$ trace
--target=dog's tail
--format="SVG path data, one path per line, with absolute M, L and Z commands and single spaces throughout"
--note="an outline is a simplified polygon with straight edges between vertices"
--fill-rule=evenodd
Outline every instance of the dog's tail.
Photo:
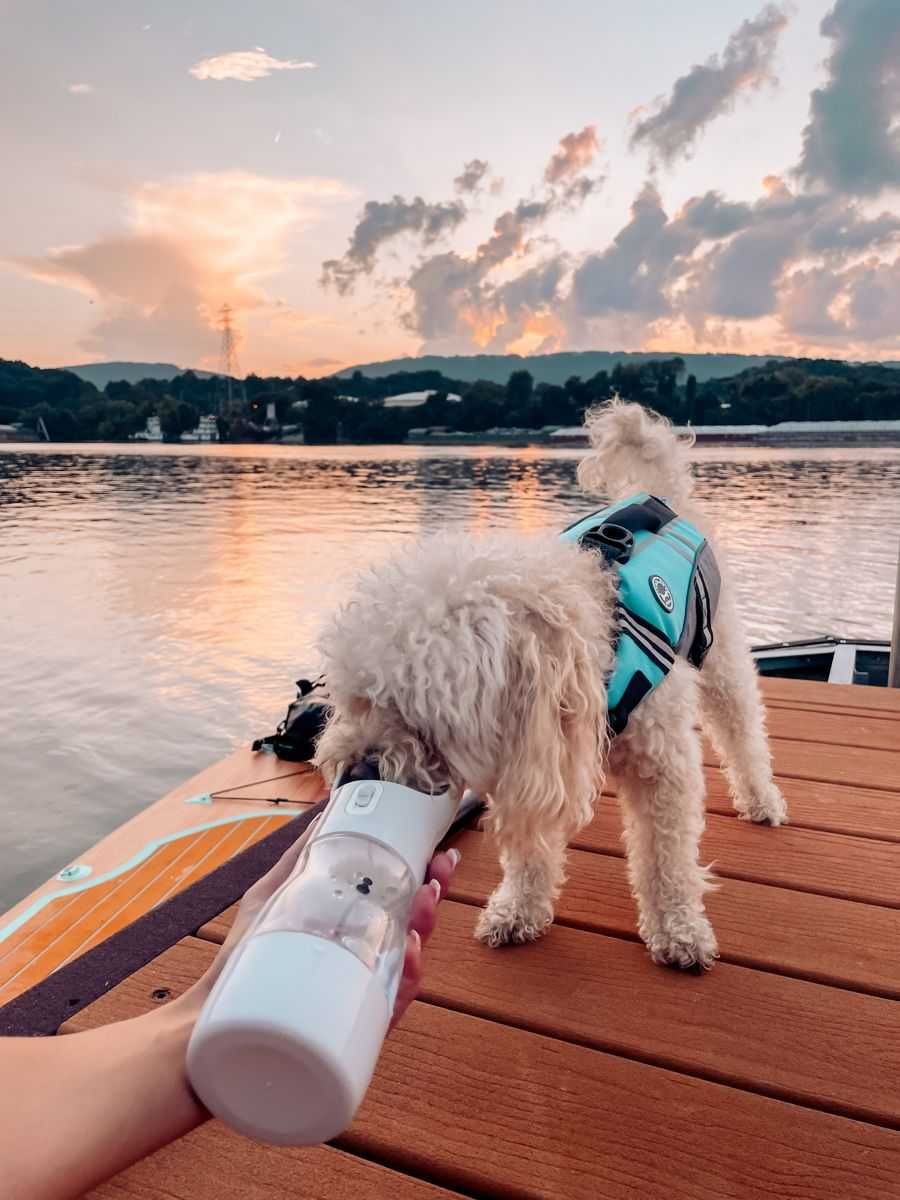
M 624 402 L 617 398 L 587 412 L 584 422 L 593 448 L 578 466 L 578 479 L 583 488 L 611 500 L 622 498 L 634 492 L 645 490 L 667 500 L 676 508 L 684 507 L 690 500 L 693 482 L 687 452 L 693 440 L 680 440 L 669 422 L 638 404 Z

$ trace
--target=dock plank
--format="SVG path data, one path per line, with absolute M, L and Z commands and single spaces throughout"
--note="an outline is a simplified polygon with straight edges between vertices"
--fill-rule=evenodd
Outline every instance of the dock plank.
M 897 955 L 885 952 L 885 947 L 900 946 L 900 911 L 728 878 L 707 896 L 707 909 L 717 932 L 723 961 L 900 999 L 900 966 Z M 575 850 L 569 852 L 566 882 L 556 906 L 557 923 L 633 940 L 638 938 L 635 904 L 631 895 L 623 859 L 614 856 Z M 490 835 L 471 830 L 455 841 L 463 856 L 447 895 L 452 901 L 480 907 L 501 877 L 497 851 Z M 198 930 L 198 937 L 222 943 L 238 910 L 236 904 Z M 472 911 L 469 922 L 474 929 L 476 913 Z
M 895 745 L 896 749 L 882 749 L 830 744 L 823 741 L 798 741 L 772 736 L 770 742 L 774 772 L 777 776 L 791 777 L 892 791 L 896 788 L 900 779 L 900 740 Z M 704 761 L 706 765 L 719 766 L 719 758 L 708 743 L 704 743 Z
M 787 800 L 790 827 L 813 829 L 892 841 L 900 841 L 900 795 L 895 802 L 884 791 L 794 778 L 778 778 L 777 782 Z M 709 812 L 736 817 L 724 775 L 717 767 L 706 767 L 704 771 L 707 791 L 706 806 Z
M 769 707 L 768 723 L 771 738 L 856 747 L 865 747 L 896 751 L 900 745 L 900 732 L 895 718 L 888 712 L 873 713 L 865 710 L 842 709 L 826 710 L 820 708 L 783 705 Z
M 517 1200 L 720 1200 L 760 1200 L 789 1195 L 795 1200 L 881 1200 L 899 1195 L 900 1133 L 790 1104 L 422 1002 L 413 1006 L 387 1043 L 370 1092 L 356 1123 L 340 1144 L 399 1170 L 410 1170 L 448 1188 Z M 154 988 L 185 989 L 211 960 L 214 946 L 188 938 L 69 1022 L 70 1029 L 90 1027 L 146 1011 Z M 660 972 L 675 993 L 686 980 Z M 601 940 L 594 935 L 558 930 L 560 934 Z
M 760 678 L 761 691 L 766 704 L 787 705 L 801 703 L 825 710 L 834 709 L 843 709 L 887 714 L 896 718 L 900 717 L 900 690 L 865 686 L 821 683 L 809 681 L 769 678 Z
M 713 814 L 709 815 L 701 849 L 702 856 L 719 875 L 896 908 L 900 906 L 900 844 L 794 828 L 789 825 L 775 829 Z M 614 802 L 601 804 L 593 821 L 572 840 L 575 848 L 622 855 L 621 820 Z
M 429 949 L 429 978 L 425 996 L 453 1008 L 719 1080 L 893 1125 L 900 1125 L 900 1045 L 900 1006 L 895 1002 L 720 962 L 706 977 L 678 980 L 651 962 L 642 945 L 577 929 L 556 927 L 538 944 L 498 951 L 483 947 L 473 939 L 474 913 L 471 906 L 447 901 L 442 909 L 440 929 Z M 894 968 L 893 986 L 900 989 L 900 973 Z M 870 1072 L 879 1077 L 874 1090 Z M 756 937 L 767 936 L 761 926 Z
M 640 944 L 559 926 L 540 942 L 497 952 L 473 940 L 471 909 L 448 900 L 429 954 L 429 973 L 423 997 L 453 1009 L 774 1096 L 889 1125 L 900 1127 L 900 1005 L 893 1001 L 721 963 L 703 977 L 676 974 L 653 964 Z
M 897 955 L 884 952 L 886 947 L 900 947 L 900 911 L 731 879 L 706 896 L 707 908 L 718 937 L 723 960 L 900 999 L 900 963 Z M 566 883 L 557 904 L 557 921 L 593 931 L 637 939 L 636 912 L 622 858 L 570 850 Z M 450 888 L 449 898 L 480 906 L 501 877 L 496 848 L 488 835 L 472 831 L 456 841 L 463 857 Z M 202 934 L 224 940 L 233 913 L 229 911 Z
M 210 1122 L 90 1192 L 85 1200 L 144 1200 L 164 1196 L 168 1200 L 280 1200 L 283 1196 L 307 1200 L 449 1200 L 459 1200 L 459 1194 L 410 1177 L 329 1146 L 298 1149 L 252 1144 L 217 1122 Z M 250 1154 L 253 1168 L 248 1170 Z

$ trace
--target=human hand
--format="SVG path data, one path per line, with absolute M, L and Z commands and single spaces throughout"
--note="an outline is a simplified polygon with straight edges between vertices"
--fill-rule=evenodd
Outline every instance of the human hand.
M 430 862 L 425 882 L 415 895 L 410 914 L 402 973 L 390 1027 L 394 1027 L 418 992 L 422 977 L 422 951 L 435 928 L 438 904 L 446 891 L 460 858 L 459 851 L 453 849 L 436 854 Z M 202 1004 L 237 946 L 245 936 L 266 903 L 287 879 L 295 867 L 318 822 L 317 817 L 270 870 L 245 893 L 228 935 L 215 959 L 201 979 L 184 995 L 196 1003 Z

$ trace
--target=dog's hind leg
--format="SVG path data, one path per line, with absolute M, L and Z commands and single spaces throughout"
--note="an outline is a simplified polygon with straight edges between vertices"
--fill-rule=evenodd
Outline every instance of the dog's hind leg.
M 685 969 L 710 967 L 717 954 L 716 938 L 704 910 L 703 896 L 709 885 L 708 871 L 699 865 L 699 844 L 704 825 L 704 783 L 699 742 L 693 726 L 693 681 L 678 668 L 633 714 L 626 730 L 614 740 L 610 761 L 624 818 L 624 834 L 630 879 L 638 907 L 639 932 L 655 962 Z
M 743 628 L 733 606 L 724 597 L 716 629 L 716 638 L 699 673 L 702 720 L 722 760 L 736 812 L 744 819 L 777 826 L 788 820 L 786 803 L 773 778 L 771 758 L 765 723 L 765 715 L 753 661 L 745 643 Z

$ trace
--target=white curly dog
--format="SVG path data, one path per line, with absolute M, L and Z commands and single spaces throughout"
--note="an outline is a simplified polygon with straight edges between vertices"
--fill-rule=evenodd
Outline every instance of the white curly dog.
M 381 777 L 428 792 L 470 788 L 489 800 L 489 815 L 499 846 L 503 877 L 478 919 L 476 935 L 492 946 L 538 938 L 552 921 L 554 902 L 564 881 L 566 845 L 590 820 L 607 771 L 613 773 L 623 814 L 629 875 L 639 912 L 639 932 L 654 961 L 686 969 L 708 968 L 718 952 L 714 933 L 703 907 L 710 874 L 697 860 L 705 813 L 699 717 L 724 761 L 736 812 L 745 819 L 777 825 L 786 820 L 786 805 L 774 781 L 756 674 L 725 570 L 712 648 L 699 672 L 679 658 L 665 680 L 635 709 L 624 731 L 609 742 L 605 684 L 612 667 L 617 637 L 615 610 L 616 574 L 597 554 L 551 536 L 494 535 L 482 538 L 456 534 L 431 537 L 362 575 L 351 598 L 328 622 L 319 639 L 333 712 L 318 745 L 316 762 L 330 782 L 346 766 L 377 757 Z M 668 424 L 637 405 L 615 401 L 587 415 L 592 450 L 579 465 L 578 479 L 586 491 L 622 499 L 643 489 L 660 496 L 706 533 L 707 522 L 691 503 L 692 481 L 685 448 Z

